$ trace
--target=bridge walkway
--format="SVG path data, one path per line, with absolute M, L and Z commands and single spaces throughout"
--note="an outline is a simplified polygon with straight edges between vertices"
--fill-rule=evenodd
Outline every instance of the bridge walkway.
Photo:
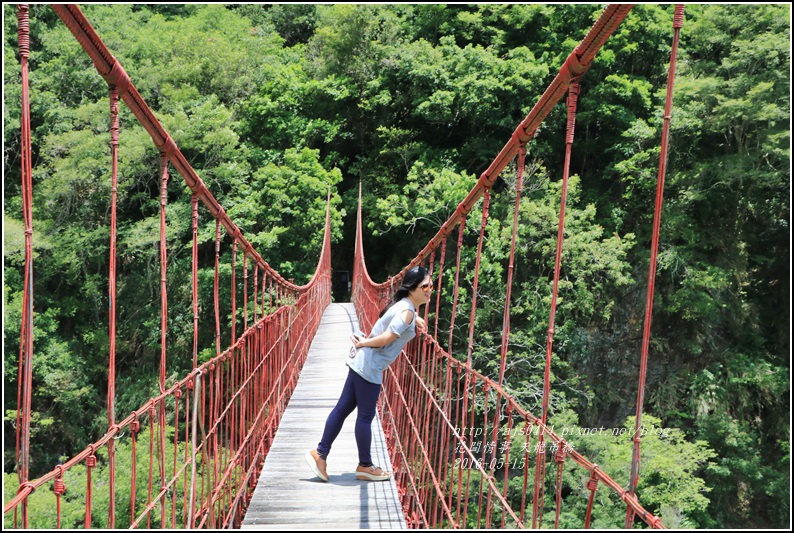
M 394 479 L 387 482 L 367 482 L 357 480 L 354 473 L 358 460 L 353 428 L 355 412 L 348 417 L 329 457 L 328 466 L 329 482 L 323 482 L 314 476 L 302 457 L 306 451 L 315 448 L 321 437 L 326 418 L 336 404 L 349 370 L 344 361 L 350 346 L 349 336 L 358 326 L 354 306 L 349 303 L 332 303 L 326 309 L 295 390 L 284 413 L 242 525 L 242 529 L 380 529 L 407 528 Z M 373 462 L 387 470 L 392 470 L 380 421 L 377 416 L 373 422 Z

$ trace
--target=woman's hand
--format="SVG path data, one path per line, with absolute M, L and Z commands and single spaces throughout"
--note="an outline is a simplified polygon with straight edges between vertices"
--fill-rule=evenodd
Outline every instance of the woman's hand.
M 356 349 L 363 347 L 378 348 L 385 346 L 389 344 L 398 338 L 398 335 L 388 330 L 375 337 L 363 338 L 352 335 L 350 339 Z
M 350 339 L 355 347 L 357 349 L 361 347 L 362 347 L 362 343 L 364 342 L 365 338 L 359 337 L 355 335 L 351 335 Z
M 426 333 L 427 329 L 426 321 L 417 314 L 416 318 L 416 328 L 419 333 Z

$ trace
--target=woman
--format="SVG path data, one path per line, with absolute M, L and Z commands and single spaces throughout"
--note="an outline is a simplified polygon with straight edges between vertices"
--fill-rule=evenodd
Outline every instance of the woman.
M 316 449 L 306 453 L 305 458 L 314 473 L 323 481 L 328 481 L 326 458 L 347 417 L 357 408 L 358 410 L 355 428 L 355 435 L 359 456 L 359 464 L 356 470 L 357 480 L 382 481 L 391 478 L 391 474 L 372 464 L 370 452 L 372 438 L 371 425 L 376 413 L 377 399 L 381 390 L 383 370 L 396 359 L 404 347 L 416 334 L 416 328 L 421 332 L 426 330 L 426 324 L 418 314 L 418 307 L 428 302 L 432 283 L 425 268 L 418 266 L 408 270 L 403 279 L 402 284 L 393 296 L 391 302 L 381 313 L 369 336 L 365 338 L 362 334 L 350 338 L 357 351 L 352 358 L 348 358 L 349 373 L 340 398 L 327 420 L 322 438 Z

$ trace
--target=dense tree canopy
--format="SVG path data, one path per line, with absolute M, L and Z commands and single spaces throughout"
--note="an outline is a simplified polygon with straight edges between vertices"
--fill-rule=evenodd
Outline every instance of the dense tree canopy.
M 529 110 L 601 10 L 595 5 L 85 5 L 87 16 L 203 180 L 263 257 L 286 277 L 304 284 L 316 269 L 327 192 L 331 189 L 335 269 L 350 270 L 359 182 L 363 185 L 366 254 L 372 278 L 379 281 L 400 270 L 441 226 Z M 676 84 L 646 402 L 647 420 L 671 429 L 667 439 L 649 439 L 640 497 L 670 525 L 682 527 L 785 527 L 790 519 L 790 337 L 790 9 L 789 5 L 687 5 Z M 554 348 L 552 416 L 559 424 L 620 427 L 632 425 L 663 107 L 672 32 L 672 6 L 637 5 L 618 29 L 581 82 Z M 107 87 L 77 42 L 47 6 L 32 5 L 31 97 L 34 159 L 35 355 L 31 469 L 37 476 L 104 434 L 108 342 L 107 297 L 110 198 Z M 122 105 L 119 185 L 118 412 L 130 412 L 155 392 L 159 347 L 159 154 L 129 111 Z M 528 172 L 521 204 L 508 385 L 517 397 L 534 410 L 541 386 L 559 204 L 565 112 L 559 104 L 529 147 Z M 14 431 L 24 252 L 19 161 L 20 94 L 15 7 L 4 4 L 4 349 L 6 493 L 14 494 Z M 514 168 L 508 168 L 496 183 L 483 260 L 474 364 L 488 376 L 497 372 L 506 267 L 515 192 Z M 190 192 L 177 175 L 170 182 L 168 203 L 170 380 L 189 368 L 192 316 L 190 305 Z M 604 436 L 575 443 L 624 484 L 627 478 L 628 440 Z M 211 322 L 215 223 L 204 209 L 200 215 L 201 321 Z M 453 347 L 465 346 L 474 243 L 480 222 L 479 206 L 470 214 L 462 258 L 464 278 Z M 621 506 L 604 499 L 598 527 L 621 526 Z M 224 237 L 222 278 L 228 297 L 231 244 Z M 201 333 L 202 360 L 214 355 L 214 331 Z M 573 528 L 584 510 L 575 507 L 561 520 Z

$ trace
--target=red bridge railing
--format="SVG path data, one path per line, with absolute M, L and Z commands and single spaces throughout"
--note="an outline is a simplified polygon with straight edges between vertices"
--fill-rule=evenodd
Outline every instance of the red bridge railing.
M 433 307 L 435 323 L 406 346 L 405 355 L 388 368 L 379 409 L 407 521 L 413 527 L 544 527 L 552 525 L 550 517 L 544 521 L 547 464 L 553 461 L 555 470 L 553 527 L 560 525 L 564 466 L 569 459 L 585 474 L 581 492 L 589 495 L 583 526 L 589 528 L 597 484 L 603 483 L 626 504 L 626 528 L 630 528 L 636 515 L 652 528 L 663 528 L 661 521 L 642 506 L 635 495 L 640 457 L 640 431 L 635 431 L 629 489 L 625 489 L 569 445 L 547 425 L 553 336 L 564 229 L 566 193 L 580 79 L 603 44 L 629 12 L 632 5 L 610 5 L 568 58 L 558 74 L 469 193 L 437 233 L 403 271 L 380 285 L 371 281 L 364 259 L 360 199 L 353 279 L 353 299 L 363 331 L 369 331 L 408 269 L 429 262 L 429 270 L 437 283 L 434 300 L 425 305 L 425 319 Z M 540 124 L 567 92 L 568 117 L 565 158 L 552 295 L 547 342 L 541 415 L 532 415 L 503 388 L 510 331 L 510 309 L 517 229 L 527 143 L 533 138 Z M 517 166 L 516 195 L 507 276 L 499 371 L 498 378 L 490 379 L 472 368 L 480 262 L 492 188 L 499 175 L 513 159 Z M 465 362 L 453 357 L 453 334 L 459 301 L 460 264 L 467 217 L 481 198 L 483 203 L 473 276 Z M 653 296 L 653 283 L 666 159 L 667 140 L 677 45 L 683 18 L 683 5 L 675 6 L 673 53 L 670 66 L 659 174 L 637 410 L 637 428 L 641 422 L 642 402 Z M 454 282 L 450 280 L 446 286 L 453 286 L 451 300 L 443 302 L 449 321 L 449 333 L 438 330 L 448 241 L 457 228 Z
M 330 225 L 330 201 L 327 208 L 323 244 L 316 272 L 309 283 L 299 287 L 280 276 L 254 249 L 196 173 L 77 6 L 57 5 L 51 6 L 81 44 L 109 85 L 111 164 L 111 230 L 109 290 L 110 343 L 108 389 L 108 429 L 103 437 L 38 479 L 29 480 L 29 446 L 33 364 L 32 201 L 30 119 L 28 91 L 28 7 L 22 4 L 18 10 L 23 89 L 22 138 L 22 169 L 26 251 L 23 326 L 21 331 L 17 431 L 18 494 L 3 506 L 6 518 L 13 512 L 13 527 L 30 527 L 29 506 L 34 498 L 56 498 L 50 528 L 74 527 L 74 519 L 63 525 L 62 500 L 85 501 L 82 525 L 111 527 L 214 528 L 239 526 L 283 412 L 295 386 L 323 312 L 331 300 Z M 159 394 L 118 422 L 115 414 L 116 187 L 119 136 L 118 98 L 125 102 L 162 154 L 160 164 L 161 349 Z M 176 169 L 192 192 L 193 265 L 192 272 L 194 327 L 193 370 L 170 387 L 166 383 L 168 322 L 166 216 L 169 169 Z M 198 320 L 198 241 L 199 199 L 216 222 L 214 294 L 216 357 L 197 366 Z M 237 336 L 237 320 L 231 320 L 231 342 L 222 349 L 218 276 L 222 227 L 232 240 L 230 316 L 237 317 L 238 249 L 243 253 L 243 308 L 242 333 Z M 97 522 L 93 497 L 97 490 L 109 492 L 106 521 Z M 128 499 L 116 501 L 116 493 L 122 486 Z M 105 465 L 102 479 L 97 479 L 96 468 Z M 249 324 L 249 307 L 254 312 Z

